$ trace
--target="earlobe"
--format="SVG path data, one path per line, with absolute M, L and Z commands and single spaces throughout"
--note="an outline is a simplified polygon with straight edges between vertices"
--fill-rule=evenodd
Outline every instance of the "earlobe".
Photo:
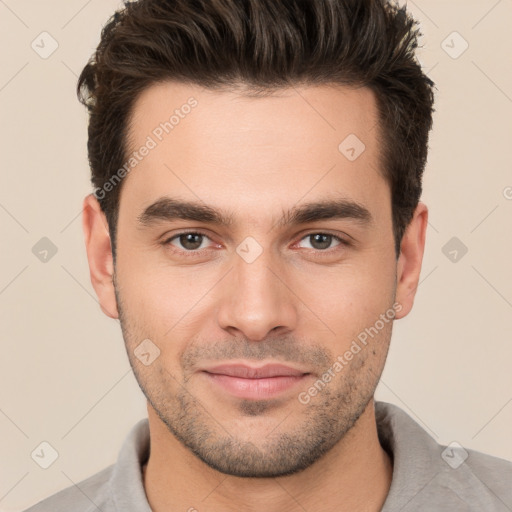
M 428 220 L 428 207 L 423 203 L 419 202 L 416 208 L 412 219 L 407 227 L 401 242 L 401 250 L 397 265 L 397 280 L 396 301 L 403 307 L 395 318 L 397 319 L 405 317 L 409 313 L 412 308 L 420 276 L 425 244 L 426 231 Z
M 82 224 L 90 273 L 91 282 L 97 295 L 102 311 L 108 316 L 117 320 L 118 315 L 113 278 L 114 269 L 111 243 L 107 221 L 105 216 L 97 200 L 93 194 L 86 196 L 83 203 Z

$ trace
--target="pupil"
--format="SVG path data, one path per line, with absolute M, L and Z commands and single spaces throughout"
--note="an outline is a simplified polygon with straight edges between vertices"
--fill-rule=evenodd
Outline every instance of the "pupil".
M 317 248 L 324 249 L 329 247 L 331 240 L 332 236 L 327 234 L 316 234 L 312 236 L 315 241 L 316 244 L 318 241 L 321 247 L 315 247 Z M 322 241 L 323 238 L 323 243 Z
M 186 248 L 191 250 L 196 249 L 201 246 L 201 241 L 202 235 L 189 233 L 190 234 L 181 235 L 180 240 L 181 244 Z M 195 237 L 196 241 L 194 243 L 194 239 Z

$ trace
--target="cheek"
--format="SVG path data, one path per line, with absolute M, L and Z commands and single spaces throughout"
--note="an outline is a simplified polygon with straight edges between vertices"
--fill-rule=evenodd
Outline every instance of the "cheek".
M 219 279 L 215 270 L 204 267 L 200 270 L 192 267 L 175 267 L 133 254 L 119 258 L 118 279 L 119 291 L 123 306 L 124 316 L 128 319 L 127 324 L 130 328 L 130 334 L 138 339 L 142 336 L 153 340 L 161 350 L 161 361 L 165 362 L 165 367 L 169 368 L 175 365 L 176 355 L 185 349 L 189 340 L 199 333 L 211 320 L 215 284 Z
M 187 283 L 187 274 L 179 269 L 173 268 L 158 259 L 144 245 L 136 246 L 137 242 L 125 242 L 124 246 L 120 244 L 118 249 L 117 276 L 118 283 L 123 292 L 123 299 L 130 304 L 131 309 L 137 316 L 148 313 L 155 314 L 160 311 L 166 311 L 172 314 L 173 308 L 168 309 L 170 304 L 179 305 L 180 303 L 176 298 L 186 296 L 187 284 L 191 283 L 189 278 Z
M 362 257 L 359 262 L 349 263 L 334 267 L 309 267 L 307 272 L 294 272 L 290 277 L 290 286 L 298 295 L 306 306 L 336 333 L 336 337 L 347 339 L 366 327 L 373 324 L 393 303 L 394 281 L 393 265 L 386 265 L 383 259 L 379 261 L 363 263 Z

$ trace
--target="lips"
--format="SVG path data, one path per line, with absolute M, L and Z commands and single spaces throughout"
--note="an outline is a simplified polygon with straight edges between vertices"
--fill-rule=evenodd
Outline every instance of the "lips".
M 284 365 L 274 364 L 267 365 L 258 368 L 244 365 L 231 365 L 225 364 L 203 370 L 209 373 L 234 377 L 250 379 L 256 379 L 277 377 L 284 376 L 301 376 L 307 373 Z
M 290 391 L 306 379 L 310 374 L 295 368 L 279 364 L 270 364 L 260 367 L 256 367 L 240 364 L 224 364 L 203 369 L 201 373 L 207 378 L 210 383 L 214 384 L 216 389 L 240 399 L 253 400 L 262 400 L 269 399 Z

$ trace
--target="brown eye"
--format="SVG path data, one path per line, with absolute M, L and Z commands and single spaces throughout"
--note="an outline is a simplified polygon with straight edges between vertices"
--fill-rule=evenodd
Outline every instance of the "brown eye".
M 200 234 L 196 233 L 188 233 L 186 234 L 179 235 L 178 239 L 182 247 L 188 250 L 195 250 L 199 249 L 202 243 L 204 236 Z
M 331 235 L 321 234 L 313 234 L 315 235 L 310 235 L 310 239 L 313 247 L 319 249 L 327 249 L 331 245 L 333 237 Z
M 170 245 L 179 252 L 193 252 L 201 250 L 208 246 L 203 243 L 209 240 L 209 237 L 204 234 L 197 232 L 184 232 L 177 234 L 163 242 L 164 245 Z
M 309 240 L 310 248 L 321 251 L 327 250 L 333 247 L 344 244 L 343 240 L 337 236 L 326 233 L 312 233 L 306 236 L 301 240 Z M 333 241 L 338 243 L 334 246 L 332 246 Z

